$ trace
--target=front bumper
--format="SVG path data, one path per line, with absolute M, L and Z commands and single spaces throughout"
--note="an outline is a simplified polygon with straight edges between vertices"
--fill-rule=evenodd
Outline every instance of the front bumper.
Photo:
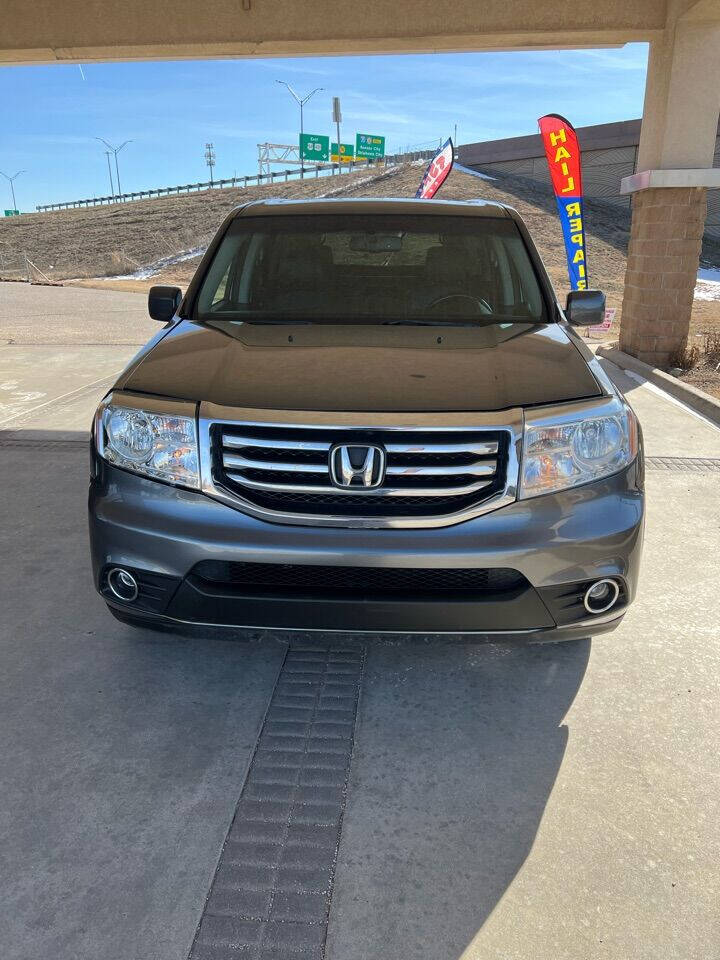
M 170 624 L 190 623 L 280 629 L 308 629 L 405 633 L 464 633 L 538 640 L 584 637 L 614 629 L 636 593 L 644 517 L 641 469 L 636 463 L 615 476 L 565 492 L 512 503 L 499 510 L 453 526 L 430 529 L 349 529 L 293 526 L 264 522 L 202 494 L 151 481 L 116 468 L 94 455 L 89 501 L 91 551 L 95 584 L 106 600 L 128 614 Z M 337 592 L 319 581 L 310 589 L 249 590 L 232 583 L 210 582 L 196 575 L 194 567 L 205 560 L 233 564 L 281 564 L 338 567 L 428 570 L 516 570 L 526 582 L 503 590 L 425 595 L 422 591 L 360 595 Z M 563 600 L 587 582 L 604 577 L 616 578 L 622 587 L 622 602 L 607 614 L 593 617 L 580 610 L 568 615 Z M 148 577 L 155 600 L 143 608 L 121 603 L 108 594 L 104 578 L 112 566 L 123 566 Z

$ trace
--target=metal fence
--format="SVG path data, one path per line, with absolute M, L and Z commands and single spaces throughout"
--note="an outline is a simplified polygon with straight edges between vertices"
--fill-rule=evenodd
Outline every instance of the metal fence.
M 54 280 L 23 252 L 18 253 L 12 249 L 8 250 L 8 243 L 3 243 L 0 247 L 0 279 L 13 279 L 22 280 L 26 282 L 45 283 L 54 284 Z

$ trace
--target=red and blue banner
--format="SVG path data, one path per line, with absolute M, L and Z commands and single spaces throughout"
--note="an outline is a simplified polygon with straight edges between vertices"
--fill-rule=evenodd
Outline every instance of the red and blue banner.
M 583 198 L 580 149 L 576 132 L 572 125 L 560 115 L 550 114 L 539 118 L 538 123 L 548 163 L 562 228 L 566 252 L 571 290 L 583 290 L 588 288 L 588 281 L 583 206 Z
M 454 160 L 454 150 L 452 141 L 449 137 L 435 155 L 426 170 L 415 196 L 417 198 L 429 199 L 434 197 L 451 172 Z

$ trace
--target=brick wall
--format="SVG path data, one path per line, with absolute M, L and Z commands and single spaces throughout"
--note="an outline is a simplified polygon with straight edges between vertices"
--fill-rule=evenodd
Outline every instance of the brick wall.
M 687 342 L 698 262 L 707 209 L 707 191 L 703 188 L 646 189 L 634 195 L 632 224 L 622 312 L 621 349 L 654 366 L 666 367 L 673 353 L 684 348 Z

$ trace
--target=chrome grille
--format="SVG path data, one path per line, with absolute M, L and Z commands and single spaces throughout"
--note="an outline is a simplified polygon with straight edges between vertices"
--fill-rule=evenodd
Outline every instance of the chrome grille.
M 502 429 L 403 429 L 291 426 L 268 424 L 217 423 L 210 427 L 213 481 L 245 502 L 264 511 L 299 514 L 311 517 L 362 518 L 415 518 L 447 516 L 489 500 L 505 490 L 510 432 Z M 351 446 L 377 446 L 384 452 L 386 464 L 381 485 L 367 488 L 360 486 L 341 487 L 332 481 L 330 466 L 331 451 L 337 444 Z

